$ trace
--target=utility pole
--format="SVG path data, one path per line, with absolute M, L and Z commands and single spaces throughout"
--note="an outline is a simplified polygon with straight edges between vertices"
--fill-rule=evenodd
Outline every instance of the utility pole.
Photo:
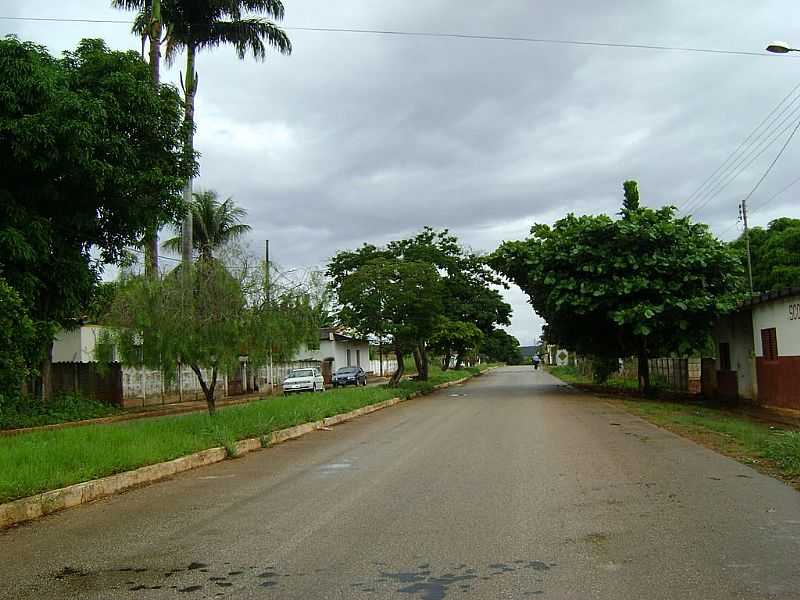
M 739 206 L 740 218 L 743 221 L 746 246 L 748 270 L 749 285 L 751 297 L 754 293 L 753 279 L 752 272 L 752 265 L 750 243 L 747 215 L 747 206 L 746 204 L 747 200 L 745 198 Z
M 271 310 L 271 277 L 270 273 L 271 269 L 270 262 L 269 242 L 268 238 L 265 242 L 265 293 L 267 310 Z M 270 394 L 272 394 L 274 390 L 273 369 L 272 346 L 272 336 L 270 331 L 269 342 L 270 346 L 268 351 L 269 361 L 269 372 Z

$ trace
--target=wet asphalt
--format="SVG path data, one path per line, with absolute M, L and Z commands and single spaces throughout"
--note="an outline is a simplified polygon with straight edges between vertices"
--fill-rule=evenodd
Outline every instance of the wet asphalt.
M 39 599 L 371 599 L 432 600 L 457 599 L 800 599 L 800 494 L 780 482 L 569 388 L 531 367 L 507 367 L 432 396 L 418 399 L 265 451 L 195 471 L 91 505 L 73 509 L 0 534 L 0 599 Z

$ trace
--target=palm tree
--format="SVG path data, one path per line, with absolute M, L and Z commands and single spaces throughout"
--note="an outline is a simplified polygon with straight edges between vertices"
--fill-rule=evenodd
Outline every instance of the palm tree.
M 195 194 L 190 207 L 193 225 L 193 248 L 197 249 L 201 260 L 212 260 L 214 251 L 251 230 L 250 226 L 241 222 L 247 213 L 243 208 L 236 206 L 232 198 L 228 198 L 223 202 L 219 201 L 217 193 L 211 189 Z M 164 242 L 163 248 L 176 252 L 182 249 L 182 239 L 179 235 Z M 181 229 L 176 227 L 177 232 Z
M 134 26 L 134 32 L 139 34 L 142 39 L 142 58 L 144 58 L 145 39 L 149 39 L 149 62 L 154 86 L 158 88 L 160 81 L 161 39 L 161 0 L 112 0 L 112 7 L 122 9 L 140 9 L 140 14 Z M 156 224 L 144 235 L 145 263 L 145 271 L 152 277 L 158 277 L 158 224 Z
M 162 19 L 167 29 L 166 59 L 170 64 L 181 50 L 186 50 L 186 71 L 182 81 L 185 97 L 186 150 L 189 155 L 193 154 L 194 140 L 194 101 L 197 90 L 198 77 L 195 69 L 196 55 L 199 50 L 214 48 L 224 45 L 232 45 L 242 61 L 250 52 L 257 60 L 265 60 L 267 47 L 275 49 L 284 54 L 291 54 L 291 43 L 286 33 L 268 19 L 281 20 L 285 14 L 282 0 L 161 0 Z M 184 262 L 190 262 L 193 236 L 191 230 L 192 224 L 191 211 L 187 211 L 182 230 L 183 243 L 181 249 Z M 147 22 L 142 16 L 150 0 L 120 0 L 130 7 L 134 7 L 140 10 L 139 22 Z M 192 200 L 192 179 L 187 182 L 184 192 L 184 200 L 188 206 Z M 268 18 L 244 17 L 245 14 L 264 15 Z

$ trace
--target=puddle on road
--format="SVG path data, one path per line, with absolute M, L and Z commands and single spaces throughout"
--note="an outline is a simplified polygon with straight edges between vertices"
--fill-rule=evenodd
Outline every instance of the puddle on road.
M 264 598 L 279 598 L 291 594 L 290 578 L 324 577 L 325 568 L 316 568 L 314 574 L 283 572 L 270 563 L 259 566 L 236 567 L 227 562 L 220 566 L 192 560 L 184 566 L 168 569 L 159 569 L 127 566 L 92 572 L 66 566 L 52 576 L 62 587 L 59 597 L 93 597 L 102 598 L 113 597 L 114 592 L 144 593 L 143 598 L 154 599 L 175 598 L 177 593 L 190 598 L 236 598 L 243 592 L 257 590 L 264 593 Z M 517 559 L 509 562 L 496 562 L 478 566 L 463 563 L 438 568 L 430 563 L 422 563 L 407 569 L 396 569 L 384 562 L 375 561 L 371 576 L 362 576 L 348 587 L 367 594 L 404 594 L 408 599 L 431 600 L 444 600 L 454 590 L 459 595 L 474 591 L 478 592 L 485 583 L 497 578 L 514 577 L 516 586 L 524 596 L 543 594 L 544 577 L 556 564 L 539 560 Z

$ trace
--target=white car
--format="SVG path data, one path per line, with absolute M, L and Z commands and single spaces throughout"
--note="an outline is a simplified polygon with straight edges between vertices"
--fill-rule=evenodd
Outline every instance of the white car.
M 291 370 L 282 384 L 282 389 L 284 394 L 306 391 L 321 392 L 325 390 L 324 378 L 318 368 L 304 368 Z

